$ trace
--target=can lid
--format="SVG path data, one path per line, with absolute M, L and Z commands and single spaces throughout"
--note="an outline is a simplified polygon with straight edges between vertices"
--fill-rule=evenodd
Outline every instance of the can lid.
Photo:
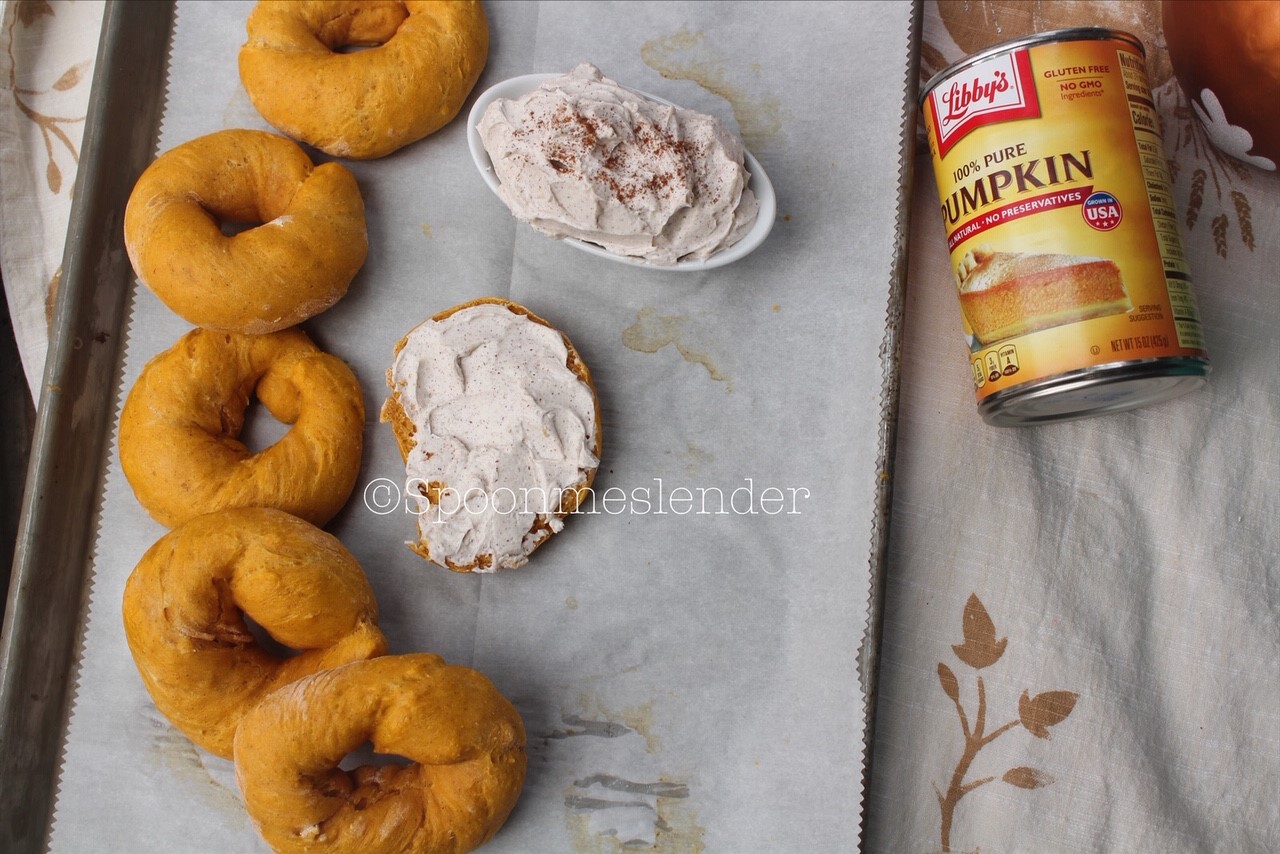
M 1146 51 L 1141 39 L 1129 32 L 1103 27 L 1075 27 L 1057 29 L 1029 35 L 997 43 L 950 65 L 932 76 L 921 90 L 919 101 L 922 106 L 929 94 L 944 80 L 962 70 L 999 54 L 1041 44 L 1076 41 L 1095 41 L 1118 40 L 1130 43 L 1145 57 Z
M 1209 369 L 1208 359 L 1173 357 L 1114 364 L 1090 368 L 1020 387 L 1016 386 L 981 400 L 978 411 L 986 423 L 995 426 L 1026 426 L 1072 420 L 1134 409 L 1165 401 L 1205 386 Z

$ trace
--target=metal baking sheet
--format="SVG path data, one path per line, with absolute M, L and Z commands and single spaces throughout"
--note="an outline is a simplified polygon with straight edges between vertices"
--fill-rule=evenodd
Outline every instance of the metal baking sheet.
M 93 106 L 87 130 L 76 209 L 68 245 L 66 286 L 47 380 L 46 405 L 42 413 L 5 632 L 1 735 L 4 779 L 30 779 L 36 785 L 21 788 L 6 786 L 0 796 L 4 819 L 0 848 L 6 851 L 39 850 L 49 835 L 53 791 L 58 779 L 59 759 L 68 746 L 67 721 L 77 666 L 82 685 L 94 685 L 95 672 L 83 672 L 104 658 L 119 664 L 118 650 L 103 649 L 99 631 L 87 630 L 87 578 L 104 568 L 94 565 L 94 532 L 105 518 L 112 537 L 132 530 L 138 511 L 115 502 L 103 512 L 100 506 L 110 474 L 111 437 L 118 395 L 136 373 L 138 360 L 159 350 L 157 342 L 172 340 L 181 329 L 151 312 L 149 293 L 134 295 L 132 277 L 120 243 L 120 215 L 134 178 L 154 153 L 161 134 L 158 123 L 164 95 L 166 53 L 172 17 L 170 4 L 109 3 Z M 913 58 L 901 81 L 893 79 L 875 99 L 860 100 L 851 93 L 838 110 L 895 110 L 903 122 L 892 139 L 883 141 L 897 160 L 898 174 L 886 176 L 888 190 L 876 206 L 888 216 L 860 229 L 856 214 L 847 210 L 848 222 L 805 223 L 776 230 L 755 263 L 776 265 L 765 269 L 742 262 L 724 272 L 742 283 L 738 291 L 724 286 L 730 279 L 711 278 L 662 286 L 683 290 L 666 305 L 657 299 L 662 290 L 648 280 L 635 280 L 543 238 L 518 232 L 503 211 L 486 210 L 472 215 L 518 245 L 507 263 L 505 287 L 533 288 L 534 308 L 560 322 L 596 370 L 606 405 L 605 485 L 648 485 L 652 471 L 638 467 L 626 451 L 645 444 L 640 431 L 617 428 L 634 425 L 623 408 L 629 394 L 641 399 L 642 381 L 653 381 L 655 365 L 644 360 L 667 359 L 660 371 L 678 371 L 682 364 L 714 376 L 699 393 L 726 394 L 727 379 L 739 384 L 725 399 L 724 409 L 749 417 L 755 402 L 747 397 L 752 388 L 744 363 L 729 364 L 745 374 L 732 377 L 686 341 L 662 342 L 664 318 L 673 317 L 677 303 L 692 301 L 703 310 L 703 326 L 690 321 L 689 331 L 707 333 L 706 318 L 716 316 L 715 299 L 724 300 L 723 318 L 741 321 L 744 297 L 763 287 L 777 288 L 773 312 L 785 319 L 789 310 L 805 311 L 804 298 L 814 292 L 802 278 L 792 279 L 784 262 L 791 260 L 796 269 L 812 270 L 812 260 L 795 253 L 814 250 L 808 242 L 819 230 L 824 236 L 854 234 L 845 248 L 856 261 L 860 231 L 890 237 L 870 265 L 844 271 L 839 278 L 822 284 L 849 294 L 846 310 L 872 314 L 879 330 L 870 341 L 859 343 L 858 383 L 844 376 L 831 381 L 832 405 L 850 416 L 850 435 L 825 435 L 818 451 L 839 456 L 844 448 L 860 450 L 857 459 L 840 459 L 841 477 L 852 473 L 853 480 L 834 479 L 829 483 L 845 486 L 865 475 L 865 492 L 855 519 L 826 516 L 830 542 L 842 549 L 837 560 L 825 559 L 822 567 L 779 566 L 780 581 L 803 586 L 810 577 L 822 581 L 821 571 L 841 573 L 841 582 L 866 589 L 866 601 L 849 603 L 854 625 L 830 626 L 846 646 L 849 678 L 834 689 L 862 700 L 862 707 L 831 723 L 845 725 L 857 748 L 847 752 L 866 769 L 865 745 L 874 690 L 879 618 L 879 594 L 888 511 L 897 393 L 897 354 L 904 276 L 916 72 Z M 610 709 L 604 688 L 582 708 L 550 707 L 542 697 L 534 696 L 516 657 L 494 652 L 492 637 L 487 659 L 500 686 L 511 689 L 530 729 L 533 760 L 553 766 L 570 764 L 561 748 L 582 730 L 617 717 L 640 740 L 631 746 L 657 777 L 671 771 L 652 756 L 673 753 L 692 732 L 662 720 L 669 709 L 660 698 L 655 705 Z M 508 829 L 494 841 L 494 850 L 519 850 L 522 832 L 555 830 L 584 851 L 607 843 L 609 830 L 587 806 L 598 792 L 600 780 L 580 775 L 565 788 L 531 788 Z M 579 598 L 553 588 L 562 578 L 556 564 L 575 561 L 583 565 L 607 560 L 581 552 L 588 538 L 598 534 L 599 520 L 571 519 L 562 544 L 549 543 L 547 557 L 541 555 L 507 585 L 527 594 L 523 604 L 546 605 L 537 598 L 561 596 L 568 611 L 555 619 L 581 618 L 600 588 L 589 589 Z M 533 66 L 546 61 L 534 48 L 521 45 L 518 33 L 540 33 L 566 11 L 548 3 L 543 17 L 518 4 L 490 4 L 495 36 L 490 65 L 478 88 L 510 74 L 552 69 Z M 366 387 L 367 404 L 373 413 L 382 394 L 378 382 L 383 362 L 346 342 L 347 337 L 380 335 L 392 342 L 407 329 L 369 329 L 370 299 L 350 297 L 314 326 L 320 339 L 355 364 Z M 664 77 L 687 73 L 676 97 L 702 99 L 715 109 L 715 77 L 689 63 L 681 67 L 679 51 L 699 34 L 684 28 L 655 3 L 636 23 L 637 30 L 661 24 L 666 38 L 645 45 L 657 53 L 655 63 L 665 67 Z M 646 791 L 645 798 L 668 797 L 668 815 L 684 815 L 679 831 L 693 833 L 698 844 L 716 851 L 719 828 L 704 826 L 725 796 L 712 790 L 696 768 L 677 767 L 678 785 Z M 61 840 L 55 850 L 134 850 L 127 838 L 110 835 L 114 828 L 90 821 L 77 796 L 87 768 L 73 756 L 61 797 L 64 809 Z M 455 640 L 458 617 L 427 609 L 441 627 L 421 629 L 398 601 L 387 608 L 395 646 L 443 651 L 451 659 L 485 660 L 485 652 L 467 648 Z M 492 276 L 504 274 L 482 265 L 483 275 L 465 258 L 441 261 L 447 268 L 435 272 L 448 281 L 438 297 L 397 314 L 414 320 L 492 287 Z M 394 540 L 409 535 L 390 527 L 389 545 L 365 548 L 360 531 L 371 519 L 352 510 L 334 524 L 337 534 L 361 546 L 353 549 L 370 570 L 381 600 L 387 591 L 402 589 L 381 565 L 388 561 L 400 568 L 403 559 Z M 629 330 L 633 333 L 629 352 L 617 347 L 616 328 L 600 333 L 593 322 L 592 290 L 616 279 L 647 298 L 631 306 Z M 734 472 L 746 476 L 776 469 L 717 469 L 706 453 L 708 444 L 716 440 L 714 428 L 691 421 L 687 426 L 700 432 L 680 447 L 650 448 L 671 472 Z M 796 197 L 812 165 L 785 162 L 764 158 L 779 191 L 784 219 L 790 202 L 793 210 L 807 211 L 806 199 Z M 372 446 L 358 490 L 377 477 L 392 474 L 386 461 L 392 458 L 389 435 L 371 419 L 365 441 Z M 394 189 L 379 179 L 376 165 L 357 173 L 363 186 L 372 187 L 371 230 L 389 214 L 377 204 Z M 761 589 L 732 592 L 746 606 L 754 607 L 756 595 L 774 598 L 780 608 L 812 607 L 814 599 Z M 636 569 L 673 558 L 655 540 L 643 544 L 631 542 L 628 558 Z M 423 240 L 447 240 L 456 223 L 421 223 Z M 795 135 L 822 132 L 809 116 L 788 116 L 780 109 L 777 117 L 791 120 Z M 743 460 L 761 460 L 743 450 L 760 436 L 725 436 L 725 448 L 737 450 Z M 914 58 L 918 37 L 918 9 L 911 7 L 911 26 L 901 49 Z M 856 803 L 841 821 L 843 840 L 852 846 L 858 825 Z M 156 786 L 182 791 L 181 775 L 159 767 Z M 479 583 L 462 581 L 464 594 L 447 593 L 446 602 L 467 606 Z M 474 175 L 450 174 L 449 180 L 475 180 L 477 204 L 496 204 Z M 537 286 L 549 277 L 579 297 L 575 303 Z M 226 783 L 226 767 L 200 759 L 208 781 Z M 799 645 L 821 636 L 831 612 L 822 611 Z M 111 708 L 117 697 L 81 696 L 80 706 Z M 138 703 L 133 674 L 121 671 L 127 703 Z M 358 279 L 355 287 L 370 287 L 389 271 L 385 266 Z M 835 170 L 834 186 L 855 179 L 834 161 L 819 168 Z M 539 825 L 551 811 L 564 814 L 563 827 L 550 829 Z M 230 98 L 222 119 L 247 116 L 242 105 Z M 89 837 L 75 830 L 82 817 L 105 835 Z M 597 4 L 596 8 L 624 15 L 638 6 Z M 90 730 L 91 708 L 81 716 L 78 745 Z M 110 811 L 112 801 L 125 786 L 114 784 L 100 809 Z M 606 54 L 565 59 L 564 66 L 584 57 L 608 67 Z M 126 335 L 142 355 L 125 357 L 123 346 Z M 435 593 L 442 582 L 424 574 L 426 588 Z M 680 850 L 681 843 L 668 833 L 665 850 Z M 120 737 L 127 744 L 131 721 L 121 722 Z M 125 804 L 130 808 L 115 821 L 127 822 L 137 804 Z M 796 7 L 814 17 L 821 4 Z M 112 566 L 114 584 L 129 568 Z M 404 574 L 431 573 L 430 568 L 413 566 Z M 739 482 L 722 476 L 718 484 L 731 488 Z M 104 602 L 102 613 L 118 610 L 118 603 Z M 805 667 L 804 650 L 796 650 L 798 666 Z M 445 134 L 432 145 L 455 144 Z M 797 338 L 786 343 L 804 350 L 805 342 Z M 797 644 L 798 637 L 780 637 L 782 644 Z M 857 79 L 861 73 L 846 70 L 843 79 Z M 624 450 L 610 455 L 610 440 Z M 445 172 L 455 168 L 456 162 L 443 161 Z M 746 20 L 755 3 L 741 8 Z M 133 327 L 124 323 L 133 308 Z M 612 547 L 626 546 L 629 540 L 621 538 Z M 856 766 L 851 769 L 855 786 L 859 775 Z M 138 542 L 138 555 L 150 543 Z M 655 89 L 636 80 L 636 88 Z M 717 710 L 704 709 L 712 721 Z M 769 572 L 750 577 L 770 579 Z M 671 801 L 682 790 L 686 798 Z M 759 542 L 770 549 L 768 537 Z M 478 227 L 472 218 L 464 225 Z
M 0 646 L 0 804 L 0 850 L 17 853 L 40 850 L 47 831 L 75 651 L 81 633 L 87 575 L 101 499 L 106 446 L 111 430 L 123 351 L 122 329 L 133 275 L 122 243 L 123 204 L 137 176 L 153 156 L 162 105 L 173 4 L 166 2 L 131 3 L 107 2 L 69 224 L 63 276 L 51 337 Z

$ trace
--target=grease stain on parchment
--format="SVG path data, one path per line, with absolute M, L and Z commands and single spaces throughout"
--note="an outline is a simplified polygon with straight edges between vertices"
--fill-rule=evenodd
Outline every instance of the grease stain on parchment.
M 577 777 L 564 790 L 565 819 L 573 841 L 573 850 L 579 854 L 620 854 L 627 851 L 696 852 L 704 851 L 704 831 L 690 801 L 690 784 L 658 771 L 656 763 L 661 744 L 653 734 L 653 709 L 651 703 L 616 711 L 604 709 L 592 695 L 580 697 L 580 713 L 562 715 L 562 726 L 546 734 L 545 738 L 558 739 L 583 737 L 620 740 L 610 765 L 626 762 L 628 776 L 602 771 Z M 639 744 L 632 739 L 643 739 L 643 761 L 636 762 Z M 632 759 L 623 760 L 629 751 Z
M 543 738 L 547 740 L 559 740 L 582 736 L 608 738 L 617 738 L 637 732 L 632 728 L 623 723 L 607 720 L 601 720 L 586 718 L 579 715 L 566 715 L 561 718 L 564 726 L 549 731 L 543 734 Z
M 234 774 L 228 763 L 228 781 L 219 780 L 199 750 L 184 736 L 167 722 L 151 719 L 155 731 L 152 736 L 150 746 L 155 766 L 163 767 L 175 778 L 188 782 L 201 793 L 202 805 L 220 813 L 233 817 L 237 824 L 246 821 L 246 814 L 241 800 L 237 792 L 231 788 Z
M 689 343 L 688 319 L 678 315 L 659 315 L 654 307 L 645 307 L 640 310 L 634 323 L 623 330 L 621 338 L 624 345 L 637 352 L 655 353 L 667 346 L 673 346 L 685 361 L 704 367 L 712 380 L 725 383 L 727 390 L 732 391 L 732 381 L 716 364 L 711 355 L 704 350 Z
M 686 472 L 692 475 L 697 473 L 706 465 L 714 461 L 715 457 L 712 453 L 700 447 L 688 442 L 686 452 L 676 454 L 677 458 L 684 464 Z
M 580 736 L 592 736 L 610 738 L 618 738 L 634 734 L 643 739 L 646 753 L 655 754 L 661 752 L 661 743 L 653 731 L 653 704 L 649 703 L 616 710 L 606 709 L 597 702 L 592 695 L 584 694 L 579 699 L 580 714 L 567 714 L 562 716 L 563 727 L 550 731 L 545 737 L 553 739 Z
M 639 850 L 666 852 L 701 852 L 705 849 L 704 832 L 688 800 L 690 788 L 684 783 L 662 779 L 651 782 L 638 782 L 607 774 L 596 774 L 574 782 L 565 797 L 574 851 L 580 854 L 611 854 Z
M 782 128 L 783 112 L 779 99 L 775 96 L 753 94 L 733 79 L 723 55 L 707 44 L 704 33 L 683 28 L 668 35 L 651 39 L 642 45 L 640 51 L 642 60 L 666 79 L 688 80 L 725 99 L 731 107 L 744 143 L 749 150 L 757 153 L 778 136 Z M 747 68 L 752 77 L 759 78 L 761 70 L 759 63 L 752 63 Z

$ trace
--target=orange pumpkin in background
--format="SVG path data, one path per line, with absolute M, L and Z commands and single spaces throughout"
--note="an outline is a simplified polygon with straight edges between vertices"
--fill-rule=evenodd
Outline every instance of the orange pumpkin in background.
M 1280 161 L 1280 3 L 1275 0 L 1164 0 L 1162 7 L 1163 28 L 1168 52 L 1175 74 L 1213 145 L 1225 153 L 1258 168 L 1275 171 Z

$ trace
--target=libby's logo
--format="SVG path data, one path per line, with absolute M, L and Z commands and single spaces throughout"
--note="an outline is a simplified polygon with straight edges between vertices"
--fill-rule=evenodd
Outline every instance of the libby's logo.
M 974 129 L 984 125 L 1024 118 L 1039 117 L 1040 111 L 1028 51 L 1023 49 L 983 61 L 957 73 L 944 88 L 940 84 L 927 98 L 937 136 L 939 158 L 943 157 L 958 141 Z
M 942 100 L 949 110 L 943 118 L 945 122 L 952 123 L 961 121 L 968 116 L 970 107 L 975 105 L 979 108 L 996 104 L 999 95 L 1010 89 L 1009 76 L 1002 70 L 997 69 L 990 81 L 976 79 L 963 82 L 953 81 L 948 91 L 942 96 Z

